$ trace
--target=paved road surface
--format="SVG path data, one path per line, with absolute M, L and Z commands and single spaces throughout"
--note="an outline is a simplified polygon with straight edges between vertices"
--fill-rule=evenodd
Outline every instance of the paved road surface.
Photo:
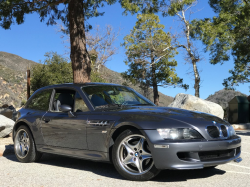
M 238 133 L 242 138 L 242 155 L 243 161 L 238 164 L 234 162 L 216 167 L 215 169 L 207 170 L 171 171 L 163 171 L 155 178 L 151 181 L 145 182 L 136 182 L 124 180 L 116 171 L 112 165 L 107 163 L 97 163 L 83 160 L 75 159 L 59 156 L 50 155 L 48 154 L 44 155 L 40 163 L 33 163 L 25 164 L 18 162 L 14 155 L 8 155 L 4 157 L 0 157 L 0 187 L 13 186 L 37 186 L 35 187 L 44 186 L 91 186 L 89 187 L 98 186 L 106 187 L 105 186 L 131 187 L 136 185 L 136 187 L 143 186 L 148 186 L 152 187 L 159 186 L 189 186 L 216 187 L 214 186 L 223 187 L 239 186 L 246 187 L 250 187 L 250 131 L 238 131 Z

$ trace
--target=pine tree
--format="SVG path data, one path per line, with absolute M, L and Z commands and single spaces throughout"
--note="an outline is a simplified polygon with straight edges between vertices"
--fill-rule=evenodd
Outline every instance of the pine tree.
M 197 19 L 192 22 L 192 37 L 202 40 L 206 47 L 206 51 L 210 52 L 210 60 L 211 64 L 216 64 L 220 63 L 222 64 L 230 59 L 231 54 L 234 60 L 234 69 L 228 72 L 232 75 L 224 80 L 223 85 L 227 88 L 232 88 L 240 83 L 249 83 L 250 81 L 250 38 L 250 0 L 209 0 L 209 4 L 216 14 L 213 18 L 207 18 L 200 20 Z
M 6 29 L 10 29 L 11 25 L 14 23 L 20 24 L 24 22 L 25 15 L 30 13 L 37 12 L 40 16 L 40 21 L 47 20 L 47 25 L 51 25 L 56 24 L 56 20 L 60 20 L 66 25 L 67 31 L 70 35 L 70 40 L 71 52 L 70 56 L 72 64 L 73 73 L 73 77 L 74 83 L 90 82 L 91 65 L 91 61 L 88 53 L 86 47 L 86 38 L 85 34 L 86 28 L 86 20 L 89 18 L 99 16 L 104 14 L 98 11 L 98 8 L 104 6 L 105 2 L 110 5 L 116 2 L 116 0 L 28 0 L 2 0 L 0 3 L 0 26 Z
M 177 66 L 177 62 L 173 58 L 177 53 L 175 49 L 171 47 L 171 38 L 170 34 L 163 31 L 164 25 L 159 24 L 160 21 L 158 16 L 154 14 L 138 14 L 136 24 L 131 33 L 124 38 L 124 45 L 127 51 L 126 52 L 127 58 L 125 63 L 129 65 L 129 70 L 124 73 L 123 76 L 128 79 L 135 83 L 139 82 L 149 86 L 153 87 L 154 99 L 154 103 L 159 106 L 159 101 L 158 86 L 181 86 L 187 89 L 188 85 L 182 85 L 182 79 L 179 78 L 175 72 L 175 67 Z

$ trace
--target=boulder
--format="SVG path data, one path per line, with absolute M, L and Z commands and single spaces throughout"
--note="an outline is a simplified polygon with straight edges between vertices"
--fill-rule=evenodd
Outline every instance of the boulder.
M 4 115 L 6 117 L 15 121 L 16 121 L 17 117 L 17 112 L 15 108 L 11 105 L 12 106 L 4 105 L 1 107 L 0 108 L 0 115 Z
M 0 108 L 7 108 L 10 107 L 6 104 L 5 104 Z
M 0 138 L 3 138 L 7 136 L 11 133 L 12 133 L 13 128 L 15 123 L 14 121 L 2 115 L 0 115 Z
M 224 111 L 222 107 L 219 105 L 215 103 L 201 99 L 192 95 L 180 93 L 176 95 L 173 102 L 168 106 L 171 107 L 172 107 L 184 109 L 193 111 L 197 111 L 207 113 L 221 118 L 222 120 L 224 116 Z

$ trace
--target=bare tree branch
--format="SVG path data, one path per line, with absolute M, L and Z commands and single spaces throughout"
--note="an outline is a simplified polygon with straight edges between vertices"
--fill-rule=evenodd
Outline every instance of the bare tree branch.
M 175 16 L 179 18 L 181 23 L 182 23 L 183 29 L 183 33 L 182 33 L 187 43 L 183 43 L 183 40 L 179 39 L 183 37 L 177 36 L 173 36 L 174 42 L 174 44 L 172 44 L 173 47 L 178 48 L 183 48 L 186 52 L 187 56 L 188 57 L 184 59 L 188 62 L 192 62 L 191 63 L 193 67 L 193 74 L 195 78 L 195 82 L 194 86 L 195 90 L 195 96 L 200 97 L 199 88 L 200 90 L 200 77 L 198 69 L 196 63 L 200 61 L 200 58 L 198 50 L 193 46 L 190 35 L 190 16 L 188 21 L 186 17 L 187 12 L 192 13 L 190 9 L 197 5 L 198 1 L 196 0 L 190 5 L 187 3 L 185 4 L 183 0 L 169 0 L 169 4 L 165 4 L 165 7 L 161 7 L 161 9 L 167 16 L 169 12 L 169 10 L 174 11 Z M 172 5 L 175 6 L 178 2 L 180 6 L 181 7 L 179 11 L 176 11 L 174 6 L 173 8 Z M 173 15 L 173 12 L 170 14 Z M 179 31 L 179 35 L 181 34 Z
M 101 29 L 100 26 L 96 26 L 92 32 L 87 32 L 86 34 L 87 38 L 86 43 L 87 41 L 87 46 L 89 50 L 89 51 L 93 51 L 97 52 L 97 57 L 94 63 L 94 65 L 97 71 L 99 71 L 101 65 L 105 65 L 106 62 L 110 60 L 113 55 L 116 54 L 118 49 L 114 46 L 114 42 L 118 39 L 116 38 L 120 35 L 121 27 L 116 33 L 114 30 L 112 26 L 110 25 L 106 25 L 104 29 Z
M 101 28 L 98 24 L 92 31 L 86 32 L 86 42 L 88 51 L 90 54 L 92 61 L 92 63 L 97 71 L 99 71 L 101 66 L 106 64 L 107 61 L 111 60 L 112 56 L 116 54 L 117 54 L 118 50 L 115 46 L 114 44 L 120 34 L 121 30 L 121 28 L 120 27 L 118 31 L 114 31 L 114 28 L 110 25 L 106 25 L 105 28 Z M 59 32 L 61 32 L 65 33 L 65 28 L 61 25 L 59 25 Z M 69 41 L 69 37 L 68 34 L 66 40 L 64 40 L 64 42 L 68 42 Z M 61 38 L 64 38 L 65 35 L 62 35 Z

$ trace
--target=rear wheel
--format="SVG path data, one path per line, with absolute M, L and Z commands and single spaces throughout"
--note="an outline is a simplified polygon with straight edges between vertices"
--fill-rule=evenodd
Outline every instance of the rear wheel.
M 138 131 L 126 130 L 118 136 L 115 142 L 112 153 L 113 162 L 115 167 L 120 174 L 124 177 L 130 180 L 139 181 L 145 181 L 150 179 L 156 176 L 160 171 L 155 167 L 154 163 L 149 147 L 148 143 L 145 137 Z
M 23 163 L 32 162 L 38 161 L 41 158 L 42 154 L 36 150 L 35 144 L 31 133 L 29 129 L 25 126 L 21 125 L 17 130 L 17 133 L 15 134 L 14 143 L 14 151 L 17 158 L 20 162 L 25 162 Z

